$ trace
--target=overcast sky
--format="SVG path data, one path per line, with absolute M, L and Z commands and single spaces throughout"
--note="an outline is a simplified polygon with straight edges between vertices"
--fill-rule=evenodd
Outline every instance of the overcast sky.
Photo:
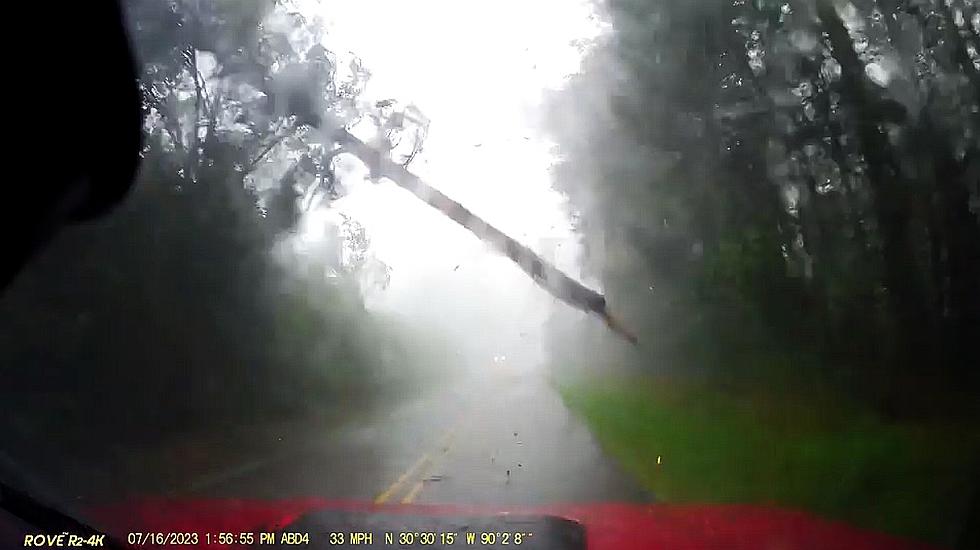
M 432 121 L 424 152 L 411 164 L 411 170 L 491 223 L 554 261 L 576 277 L 578 246 L 561 195 L 552 190 L 549 169 L 556 153 L 537 128 L 543 90 L 560 87 L 564 78 L 578 69 L 584 45 L 601 29 L 587 2 L 572 0 L 417 1 L 329 0 L 309 5 L 323 18 L 328 33 L 324 40 L 335 53 L 355 52 L 372 74 L 366 99 L 397 98 L 401 104 L 414 103 Z M 532 283 L 524 273 L 449 220 L 390 183 L 363 184 L 360 168 L 353 166 L 344 182 L 352 192 L 334 206 L 363 223 L 370 234 L 374 253 L 393 268 L 390 288 L 382 294 L 371 297 L 369 304 L 374 309 L 406 317 L 446 333 L 458 341 L 466 358 L 478 363 L 503 354 L 529 368 L 541 360 L 540 331 L 553 306 L 568 309 Z

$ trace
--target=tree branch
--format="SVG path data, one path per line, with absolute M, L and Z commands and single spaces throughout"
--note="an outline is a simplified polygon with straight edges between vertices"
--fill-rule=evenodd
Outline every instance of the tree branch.
M 607 308 L 605 297 L 576 281 L 543 259 L 530 249 L 483 220 L 460 204 L 426 183 L 405 168 L 344 130 L 339 130 L 334 139 L 344 148 L 367 164 L 378 177 L 387 177 L 399 186 L 409 191 L 428 204 L 494 247 L 514 262 L 539 285 L 555 297 L 578 309 L 598 314 L 615 333 L 634 344 L 638 340 Z
M 286 138 L 288 134 L 277 135 L 265 148 L 263 148 L 255 158 L 249 162 L 246 172 L 251 172 L 260 161 L 274 148 Z

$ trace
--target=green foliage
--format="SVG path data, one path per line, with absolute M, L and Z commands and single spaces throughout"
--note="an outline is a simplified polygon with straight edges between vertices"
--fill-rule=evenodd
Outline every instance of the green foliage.
M 760 304 L 772 290 L 771 275 L 781 266 L 775 261 L 780 258 L 772 251 L 779 245 L 751 228 L 741 234 L 721 238 L 714 253 L 707 257 L 701 270 L 703 280 L 701 289 L 708 299 L 719 299 L 723 301 L 727 298 L 731 303 Z
M 123 444 L 181 430 L 208 430 L 221 425 L 255 422 L 348 406 L 350 397 L 376 396 L 385 375 L 400 381 L 413 375 L 409 355 L 390 366 L 389 350 L 404 345 L 405 331 L 385 325 L 365 312 L 355 280 L 366 262 L 367 235 L 359 234 L 357 265 L 339 265 L 339 242 L 330 241 L 316 250 L 311 274 L 292 269 L 291 259 L 271 254 L 289 240 L 309 202 L 329 201 L 334 194 L 331 143 L 318 142 L 308 123 L 345 124 L 357 116 L 357 89 L 347 86 L 333 70 L 333 55 L 319 43 L 322 30 L 285 3 L 224 1 L 211 3 L 140 0 L 127 3 L 132 35 L 142 66 L 145 141 L 140 176 L 128 199 L 107 218 L 65 230 L 6 291 L 0 304 L 0 364 L 4 365 L 6 405 L 2 432 L 12 436 L 55 431 L 82 442 L 109 439 Z M 345 271 L 338 284 L 330 284 L 323 275 L 332 270 Z
M 659 369 L 664 361 L 688 364 L 698 347 L 716 348 L 720 357 L 746 349 L 781 348 L 784 355 L 801 349 L 834 367 L 821 368 L 831 379 L 846 380 L 893 414 L 921 414 L 918 394 L 931 392 L 938 403 L 945 389 L 980 383 L 975 335 L 980 333 L 980 188 L 980 147 L 972 137 L 980 133 L 976 62 L 968 46 L 977 40 L 977 28 L 942 2 L 929 0 L 910 8 L 900 3 L 862 4 L 844 21 L 830 0 L 732 3 L 630 0 L 606 3 L 612 33 L 592 53 L 581 72 L 554 99 L 553 132 L 564 156 L 555 177 L 580 219 L 591 270 L 602 275 L 613 307 L 620 303 L 629 323 L 658 348 L 679 350 L 682 356 L 635 354 L 637 367 Z M 718 361 L 691 370 L 711 377 L 729 366 Z M 855 376 L 837 378 L 833 371 L 846 369 Z
M 952 545 L 966 525 L 980 445 L 976 433 L 980 319 L 980 168 L 978 76 L 976 2 L 836 2 L 824 0 L 738 2 L 618 0 L 603 3 L 612 27 L 568 86 L 553 98 L 552 130 L 563 156 L 555 177 L 579 218 L 590 270 L 602 277 L 610 304 L 639 335 L 640 347 L 625 350 L 583 325 L 554 323 L 553 362 L 559 373 L 594 375 L 562 388 L 567 403 L 587 420 L 605 446 L 658 496 L 673 501 L 759 502 L 798 507 L 860 525 Z
M 964 479 L 968 479 L 980 449 L 980 438 L 968 424 L 889 423 L 851 402 L 824 392 L 778 396 L 762 391 L 734 394 L 673 379 L 653 378 L 567 384 L 560 389 L 567 404 L 588 422 L 605 448 L 658 497 L 668 502 L 752 502 L 800 508 L 869 528 L 951 546 L 957 541 L 966 504 Z

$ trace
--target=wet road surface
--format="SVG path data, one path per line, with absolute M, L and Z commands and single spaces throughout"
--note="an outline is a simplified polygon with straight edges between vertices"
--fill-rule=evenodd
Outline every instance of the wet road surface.
M 329 433 L 298 436 L 303 441 L 283 441 L 283 452 L 256 459 L 243 461 L 242 465 L 203 476 L 173 492 L 171 496 L 270 498 L 305 496 L 393 503 L 501 504 L 531 504 L 614 501 L 619 502 L 652 500 L 604 454 L 586 427 L 566 409 L 558 395 L 541 376 L 496 369 L 445 390 L 398 405 L 380 414 L 341 427 Z

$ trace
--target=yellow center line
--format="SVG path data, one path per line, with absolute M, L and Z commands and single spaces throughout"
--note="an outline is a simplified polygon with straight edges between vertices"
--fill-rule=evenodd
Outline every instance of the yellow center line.
M 420 478 L 400 502 L 405 503 L 411 503 L 421 490 L 423 486 L 422 478 L 433 462 L 433 455 L 447 454 L 451 447 L 457 430 L 461 426 L 466 415 L 461 415 L 458 421 L 451 426 L 440 440 L 436 448 L 438 452 L 425 453 L 389 487 L 375 498 L 374 503 L 379 504 L 387 502 L 393 495 L 397 493 L 408 480 L 414 477 Z
M 408 504 L 412 502 L 423 488 L 425 481 L 424 477 L 429 469 L 434 463 L 434 461 L 429 461 L 426 468 L 423 469 L 418 472 L 418 477 L 420 478 L 400 502 L 403 504 Z M 451 430 L 444 439 L 441 445 L 441 455 L 446 455 L 450 451 L 454 437 Z
M 425 453 L 407 470 L 391 485 L 383 492 L 376 497 L 374 501 L 377 505 L 386 502 L 394 493 L 400 489 L 403 484 L 407 481 L 412 474 L 426 463 L 430 461 L 432 457 L 427 453 Z
M 412 488 L 410 492 L 402 499 L 401 504 L 408 504 L 412 502 L 423 487 L 423 481 L 418 481 Z
M 441 455 L 447 455 L 451 449 L 455 439 L 455 435 L 459 428 L 463 423 L 466 417 L 464 414 L 449 430 L 444 437 L 440 444 L 441 450 Z M 409 492 L 401 501 L 402 504 L 411 504 L 424 487 L 425 480 L 424 476 L 429 467 L 433 465 L 434 461 L 430 461 L 426 469 L 419 472 L 419 479 Z

